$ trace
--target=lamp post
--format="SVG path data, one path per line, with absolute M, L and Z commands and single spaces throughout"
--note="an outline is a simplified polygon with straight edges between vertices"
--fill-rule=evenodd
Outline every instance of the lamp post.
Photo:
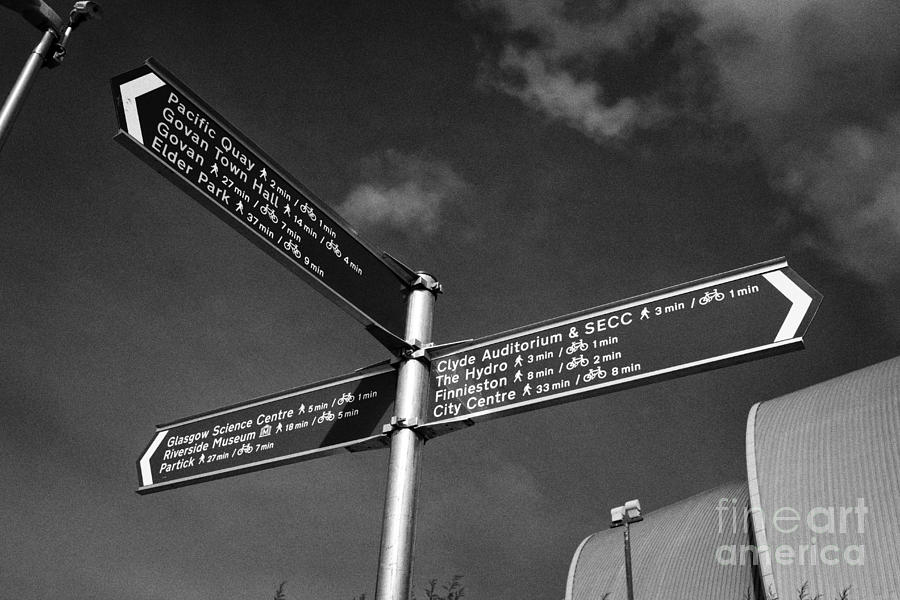
M 624 547 L 626 574 L 627 596 L 628 600 L 634 600 L 632 570 L 630 538 L 630 524 L 642 521 L 640 502 L 636 499 L 624 503 L 624 505 L 611 509 L 611 522 L 610 526 L 613 528 L 624 525 Z
M 63 30 L 63 22 L 56 12 L 42 0 L 0 0 L 0 4 L 20 14 L 28 21 L 43 32 L 42 38 L 30 55 L 0 111 L 0 149 L 1 151 L 17 115 L 30 89 L 36 75 L 43 65 L 51 68 L 61 64 L 64 57 L 67 43 L 72 31 L 85 20 L 100 17 L 101 9 L 97 3 L 90 1 L 80 1 L 75 3 L 69 17 L 68 25 Z

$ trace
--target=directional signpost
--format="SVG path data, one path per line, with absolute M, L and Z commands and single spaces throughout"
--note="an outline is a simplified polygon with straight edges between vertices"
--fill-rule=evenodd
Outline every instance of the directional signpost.
M 160 426 L 138 461 L 139 493 L 148 493 L 314 458 L 339 451 L 391 446 L 375 600 L 405 600 L 409 597 L 418 464 L 424 439 L 481 421 L 801 348 L 804 335 L 822 296 L 778 259 L 451 347 L 430 345 L 434 299 L 442 287 L 429 274 L 411 272 L 370 249 L 343 221 L 152 58 L 143 67 L 112 79 L 120 127 L 116 139 L 219 217 L 355 317 L 395 355 L 395 366 L 387 366 L 276 394 Z
M 414 277 L 391 265 L 359 238 L 355 231 L 244 136 L 152 58 L 145 65 L 111 80 L 121 130 L 115 139 L 200 202 L 205 207 L 363 323 L 372 334 L 392 351 L 404 347 L 405 302 L 404 295 Z
M 432 355 L 431 382 L 423 425 L 434 436 L 473 422 L 591 396 L 803 347 L 801 338 L 822 297 L 791 270 L 783 260 L 738 270 L 487 338 L 458 349 Z
M 388 366 L 380 370 L 292 390 L 161 426 L 138 462 L 139 492 L 143 494 L 333 454 L 341 449 L 356 450 L 385 447 L 389 444 L 382 430 L 389 422 L 396 392 L 397 372 Z

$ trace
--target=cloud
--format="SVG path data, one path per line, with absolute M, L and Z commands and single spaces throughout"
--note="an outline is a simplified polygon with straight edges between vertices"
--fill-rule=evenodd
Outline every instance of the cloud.
M 538 37 L 544 49 L 555 59 L 581 54 L 613 49 L 624 50 L 633 42 L 635 36 L 651 35 L 659 14 L 665 11 L 677 11 L 686 4 L 681 0 L 634 0 L 627 2 L 608 0 L 574 2 L 565 0 L 475 0 L 471 3 L 477 10 L 497 16 L 507 31 L 528 32 Z
M 900 233 L 900 112 L 891 124 L 882 129 L 852 125 L 834 130 L 819 144 L 810 142 L 786 148 L 781 161 L 776 167 L 782 178 L 774 184 L 793 198 L 797 211 L 813 219 L 817 229 L 803 236 L 802 241 L 813 248 L 830 256 L 849 270 L 876 284 L 891 284 L 898 276 Z
M 560 121 L 601 143 L 659 144 L 668 137 L 685 147 L 687 156 L 715 159 L 736 133 L 744 140 L 729 145 L 750 148 L 768 169 L 773 195 L 782 198 L 800 231 L 798 241 L 872 284 L 900 284 L 900 126 L 900 4 L 893 0 L 594 0 L 471 0 L 482 15 L 493 17 L 502 46 L 493 58 L 492 85 L 546 116 Z
M 900 65 L 900 4 L 887 0 L 862 0 L 850 3 L 833 0 L 798 0 L 779 2 L 719 0 L 699 3 L 706 20 L 703 32 L 721 76 L 722 92 L 736 115 L 748 124 L 767 166 L 773 187 L 787 199 L 790 209 L 810 223 L 800 235 L 800 241 L 869 283 L 892 286 L 900 282 L 900 91 L 896 74 Z M 742 44 L 728 44 L 728 32 L 741 31 Z
M 602 89 L 596 81 L 588 80 L 578 81 L 568 72 L 553 65 L 539 53 L 534 51 L 523 52 L 508 46 L 500 60 L 500 68 L 514 70 L 523 75 L 525 82 L 522 86 L 501 83 L 497 86 L 509 94 L 519 98 L 526 104 L 545 113 L 552 118 L 562 119 L 571 126 L 590 136 L 601 138 L 611 138 L 626 135 L 629 131 L 643 123 L 651 122 L 653 113 L 642 109 L 640 101 L 629 97 L 623 98 L 608 106 L 601 101 Z
M 461 200 L 469 185 L 444 162 L 425 159 L 419 156 L 405 155 L 393 150 L 389 150 L 382 154 L 363 160 L 363 183 L 358 184 L 337 209 L 350 223 L 384 226 L 409 233 L 414 232 L 425 234 L 434 232 L 440 225 L 442 211 L 447 204 Z
M 623 51 L 635 35 L 646 30 L 654 22 L 647 13 L 656 14 L 658 9 L 646 2 L 634 2 L 617 11 L 586 5 L 582 21 L 567 16 L 567 3 L 561 0 L 519 2 L 512 0 L 477 0 L 474 5 L 499 17 L 503 27 L 509 32 L 531 35 L 535 40 L 526 48 L 512 40 L 505 44 L 498 61 L 499 75 L 488 79 L 491 85 L 554 119 L 560 119 L 572 127 L 598 140 L 622 138 L 635 130 L 650 127 L 667 117 L 667 109 L 651 95 L 633 96 L 620 94 L 613 99 L 596 79 L 572 69 L 570 62 L 591 63 L 610 50 Z

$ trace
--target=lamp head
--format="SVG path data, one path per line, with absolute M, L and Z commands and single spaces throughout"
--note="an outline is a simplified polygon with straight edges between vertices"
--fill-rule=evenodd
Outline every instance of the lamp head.
M 625 516 L 629 522 L 634 522 L 643 520 L 641 512 L 641 508 L 639 500 L 635 499 L 625 503 L 624 507 Z
M 99 4 L 90 0 L 82 0 L 75 3 L 70 13 L 70 26 L 74 28 L 78 26 L 81 22 L 92 19 L 102 19 L 102 10 Z
M 615 528 L 624 525 L 625 521 L 625 506 L 620 506 L 615 508 L 611 509 L 610 514 L 610 527 Z

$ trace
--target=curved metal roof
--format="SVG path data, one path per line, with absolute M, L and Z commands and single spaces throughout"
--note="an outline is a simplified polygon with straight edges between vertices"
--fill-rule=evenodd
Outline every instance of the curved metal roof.
M 850 598 L 900 600 L 900 358 L 895 358 L 755 406 L 748 420 L 747 448 L 754 527 L 768 543 L 772 575 L 765 581 L 772 597 L 797 598 L 799 588 L 807 582 L 809 597 L 835 598 L 845 588 L 852 585 Z
M 635 597 L 644 600 L 696 600 L 700 598 L 742 600 L 748 593 L 755 598 L 750 560 L 741 561 L 741 546 L 748 544 L 746 510 L 749 505 L 749 494 L 746 482 L 734 482 L 702 493 L 674 504 L 646 514 L 644 521 L 631 525 L 631 538 Z M 622 528 L 597 532 L 584 540 L 574 556 L 569 572 L 565 600 L 601 600 L 607 592 L 611 600 L 626 598 Z

